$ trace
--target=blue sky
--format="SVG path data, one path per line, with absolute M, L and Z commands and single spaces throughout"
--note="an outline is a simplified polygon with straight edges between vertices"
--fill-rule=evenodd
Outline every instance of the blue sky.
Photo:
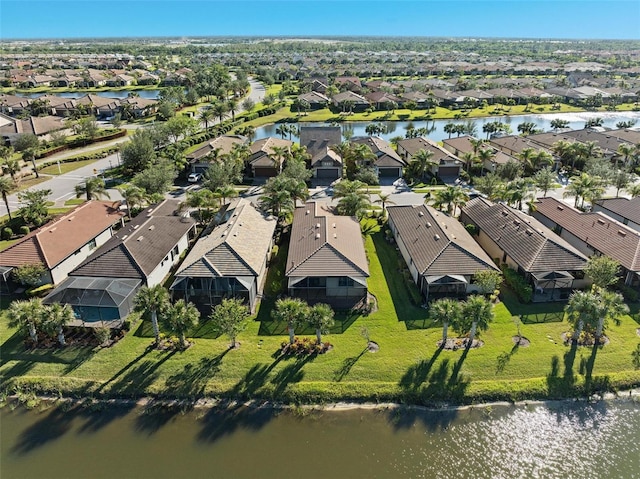
M 495 1 L 429 0 L 286 0 L 282 1 L 262 0 L 247 1 L 209 0 L 108 0 L 48 0 L 0 0 L 0 38 L 56 38 L 251 35 L 260 36 L 357 35 L 467 37 L 577 38 L 640 39 L 640 0 L 499 0 Z

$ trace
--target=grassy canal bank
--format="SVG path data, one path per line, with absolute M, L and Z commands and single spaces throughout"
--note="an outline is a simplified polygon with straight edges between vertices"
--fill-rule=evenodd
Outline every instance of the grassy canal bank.
M 623 317 L 619 326 L 611 325 L 606 331 L 611 342 L 601 348 L 564 346 L 560 336 L 570 328 L 562 313 L 563 303 L 522 305 L 507 291 L 495 307 L 496 319 L 481 337 L 485 345 L 478 349 L 451 351 L 438 349 L 436 343 L 441 337 L 441 328 L 430 321 L 426 310 L 412 303 L 412 291 L 399 270 L 398 254 L 379 232 L 366 239 L 371 275 L 368 288 L 377 298 L 378 310 L 367 316 L 338 314 L 335 328 L 324 338 L 334 346 L 327 354 L 293 358 L 279 357 L 278 351 L 286 336 L 285 325 L 271 321 L 269 313 L 273 301 L 265 300 L 246 330 L 240 334 L 241 349 L 229 350 L 227 337 L 216 337 L 206 320 L 191 335 L 195 344 L 184 352 L 151 349 L 152 333 L 148 322 L 136 321 L 125 337 L 109 348 L 74 347 L 25 350 L 22 334 L 8 327 L 5 317 L 0 322 L 0 341 L 2 352 L 0 367 L 1 388 L 5 393 L 26 392 L 81 396 L 134 398 L 144 396 L 186 399 L 209 397 L 261 398 L 300 403 L 320 403 L 340 400 L 432 404 L 442 401 L 458 404 L 503 400 L 538 399 L 577 396 L 600 391 L 613 391 L 640 385 L 640 370 L 634 355 L 640 341 L 636 331 L 640 326 L 640 311 L 636 304 L 629 316 Z M 518 333 L 513 316 L 522 318 L 521 334 L 532 343 L 527 347 L 515 347 L 512 337 Z M 364 326 L 380 348 L 376 353 L 368 352 L 362 330 Z M 298 331 L 300 335 L 313 336 L 313 331 Z M 277 273 L 272 273 L 269 280 L 278 281 Z M 281 266 L 287 260 L 279 255 L 278 261 Z

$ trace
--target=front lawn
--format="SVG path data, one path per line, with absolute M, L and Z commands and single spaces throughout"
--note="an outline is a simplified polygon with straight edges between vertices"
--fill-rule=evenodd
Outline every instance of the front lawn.
M 616 389 L 640 384 L 640 370 L 634 369 L 632 354 L 640 340 L 636 334 L 637 323 L 629 316 L 623 317 L 620 326 L 612 326 L 606 331 L 611 343 L 601 348 L 572 348 L 561 343 L 561 334 L 569 329 L 565 321 L 545 320 L 545 315 L 557 316 L 562 304 L 522 305 L 508 295 L 495 307 L 496 319 L 481 337 L 485 345 L 477 350 L 440 351 L 435 344 L 442 335 L 441 328 L 430 323 L 428 312 L 412 300 L 411 284 L 405 280 L 397 251 L 379 232 L 365 239 L 370 271 L 369 289 L 376 299 L 378 310 L 368 315 L 337 315 L 336 327 L 324 338 L 334 346 L 330 352 L 315 357 L 283 358 L 276 353 L 287 338 L 285 325 L 271 321 L 270 313 L 275 297 L 263 300 L 256 315 L 239 338 L 241 345 L 239 350 L 228 351 L 229 338 L 215 336 L 205 321 L 194 335 L 194 345 L 183 353 L 150 350 L 151 336 L 148 323 L 136 323 L 126 337 L 111 348 L 91 350 L 76 348 L 49 351 L 25 350 L 21 335 L 7 326 L 6 319 L 0 320 L 0 342 L 2 349 L 0 372 L 5 389 L 19 385 L 41 391 L 126 397 L 148 395 L 189 398 L 204 396 L 263 397 L 298 402 L 323 402 L 337 400 L 356 400 L 431 403 L 435 401 L 472 402 L 500 399 L 559 397 L 602 389 Z M 534 315 L 537 321 L 522 321 L 521 334 L 531 341 L 530 347 L 516 347 L 512 338 L 518 331 L 512 316 L 528 317 Z M 381 348 L 376 354 L 367 351 L 362 328 Z M 297 333 L 312 336 L 314 331 L 302 330 Z M 280 251 L 273 262 L 282 265 Z

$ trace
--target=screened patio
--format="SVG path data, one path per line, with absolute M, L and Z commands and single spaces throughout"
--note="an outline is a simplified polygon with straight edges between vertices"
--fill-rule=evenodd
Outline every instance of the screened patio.
M 540 272 L 531 274 L 534 286 L 533 302 L 556 301 L 567 300 L 573 290 L 574 276 L 567 271 L 553 271 L 549 272 Z

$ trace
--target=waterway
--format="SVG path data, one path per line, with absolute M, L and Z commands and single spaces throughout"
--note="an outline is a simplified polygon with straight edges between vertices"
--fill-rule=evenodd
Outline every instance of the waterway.
M 510 116 L 496 116 L 470 119 L 477 127 L 476 137 L 485 139 L 486 135 L 482 130 L 483 125 L 489 122 L 498 121 L 510 125 L 513 134 L 518 134 L 517 127 L 522 122 L 533 122 L 537 128 L 546 132 L 552 130 L 550 122 L 554 119 L 560 119 L 569 121 L 569 129 L 583 129 L 587 120 L 598 117 L 603 119 L 603 127 L 612 129 L 616 128 L 616 122 L 634 120 L 640 125 L 640 112 L 581 112 L 579 113 L 565 113 L 537 114 Z M 427 128 L 429 132 L 427 137 L 435 141 L 442 141 L 450 136 L 444 132 L 444 126 L 448 123 L 464 123 L 467 119 L 455 120 L 446 120 L 424 121 L 343 122 L 339 123 L 344 133 L 349 132 L 353 137 L 368 136 L 364 129 L 371 123 L 381 123 L 385 126 L 387 131 L 379 136 L 387 140 L 397 136 L 404 137 L 409 123 L 416 128 Z M 256 129 L 254 139 L 259 139 L 271 136 L 277 137 L 281 135 L 275 132 L 278 125 L 270 124 Z M 326 123 L 306 123 L 309 125 L 326 126 Z M 306 125 L 300 121 L 299 125 Z
M 0 477 L 5 478 L 138 478 L 208 478 L 261 479 L 302 477 L 307 478 L 515 478 L 620 478 L 629 479 L 640 478 L 640 403 L 635 399 L 592 402 L 561 402 L 522 406 L 479 406 L 471 409 L 423 410 L 351 410 L 299 413 L 249 408 L 225 409 L 197 409 L 184 413 L 177 409 L 152 412 L 134 406 L 84 407 L 52 407 L 42 412 L 6 407 L 0 411 L 2 430 L 0 437 Z

